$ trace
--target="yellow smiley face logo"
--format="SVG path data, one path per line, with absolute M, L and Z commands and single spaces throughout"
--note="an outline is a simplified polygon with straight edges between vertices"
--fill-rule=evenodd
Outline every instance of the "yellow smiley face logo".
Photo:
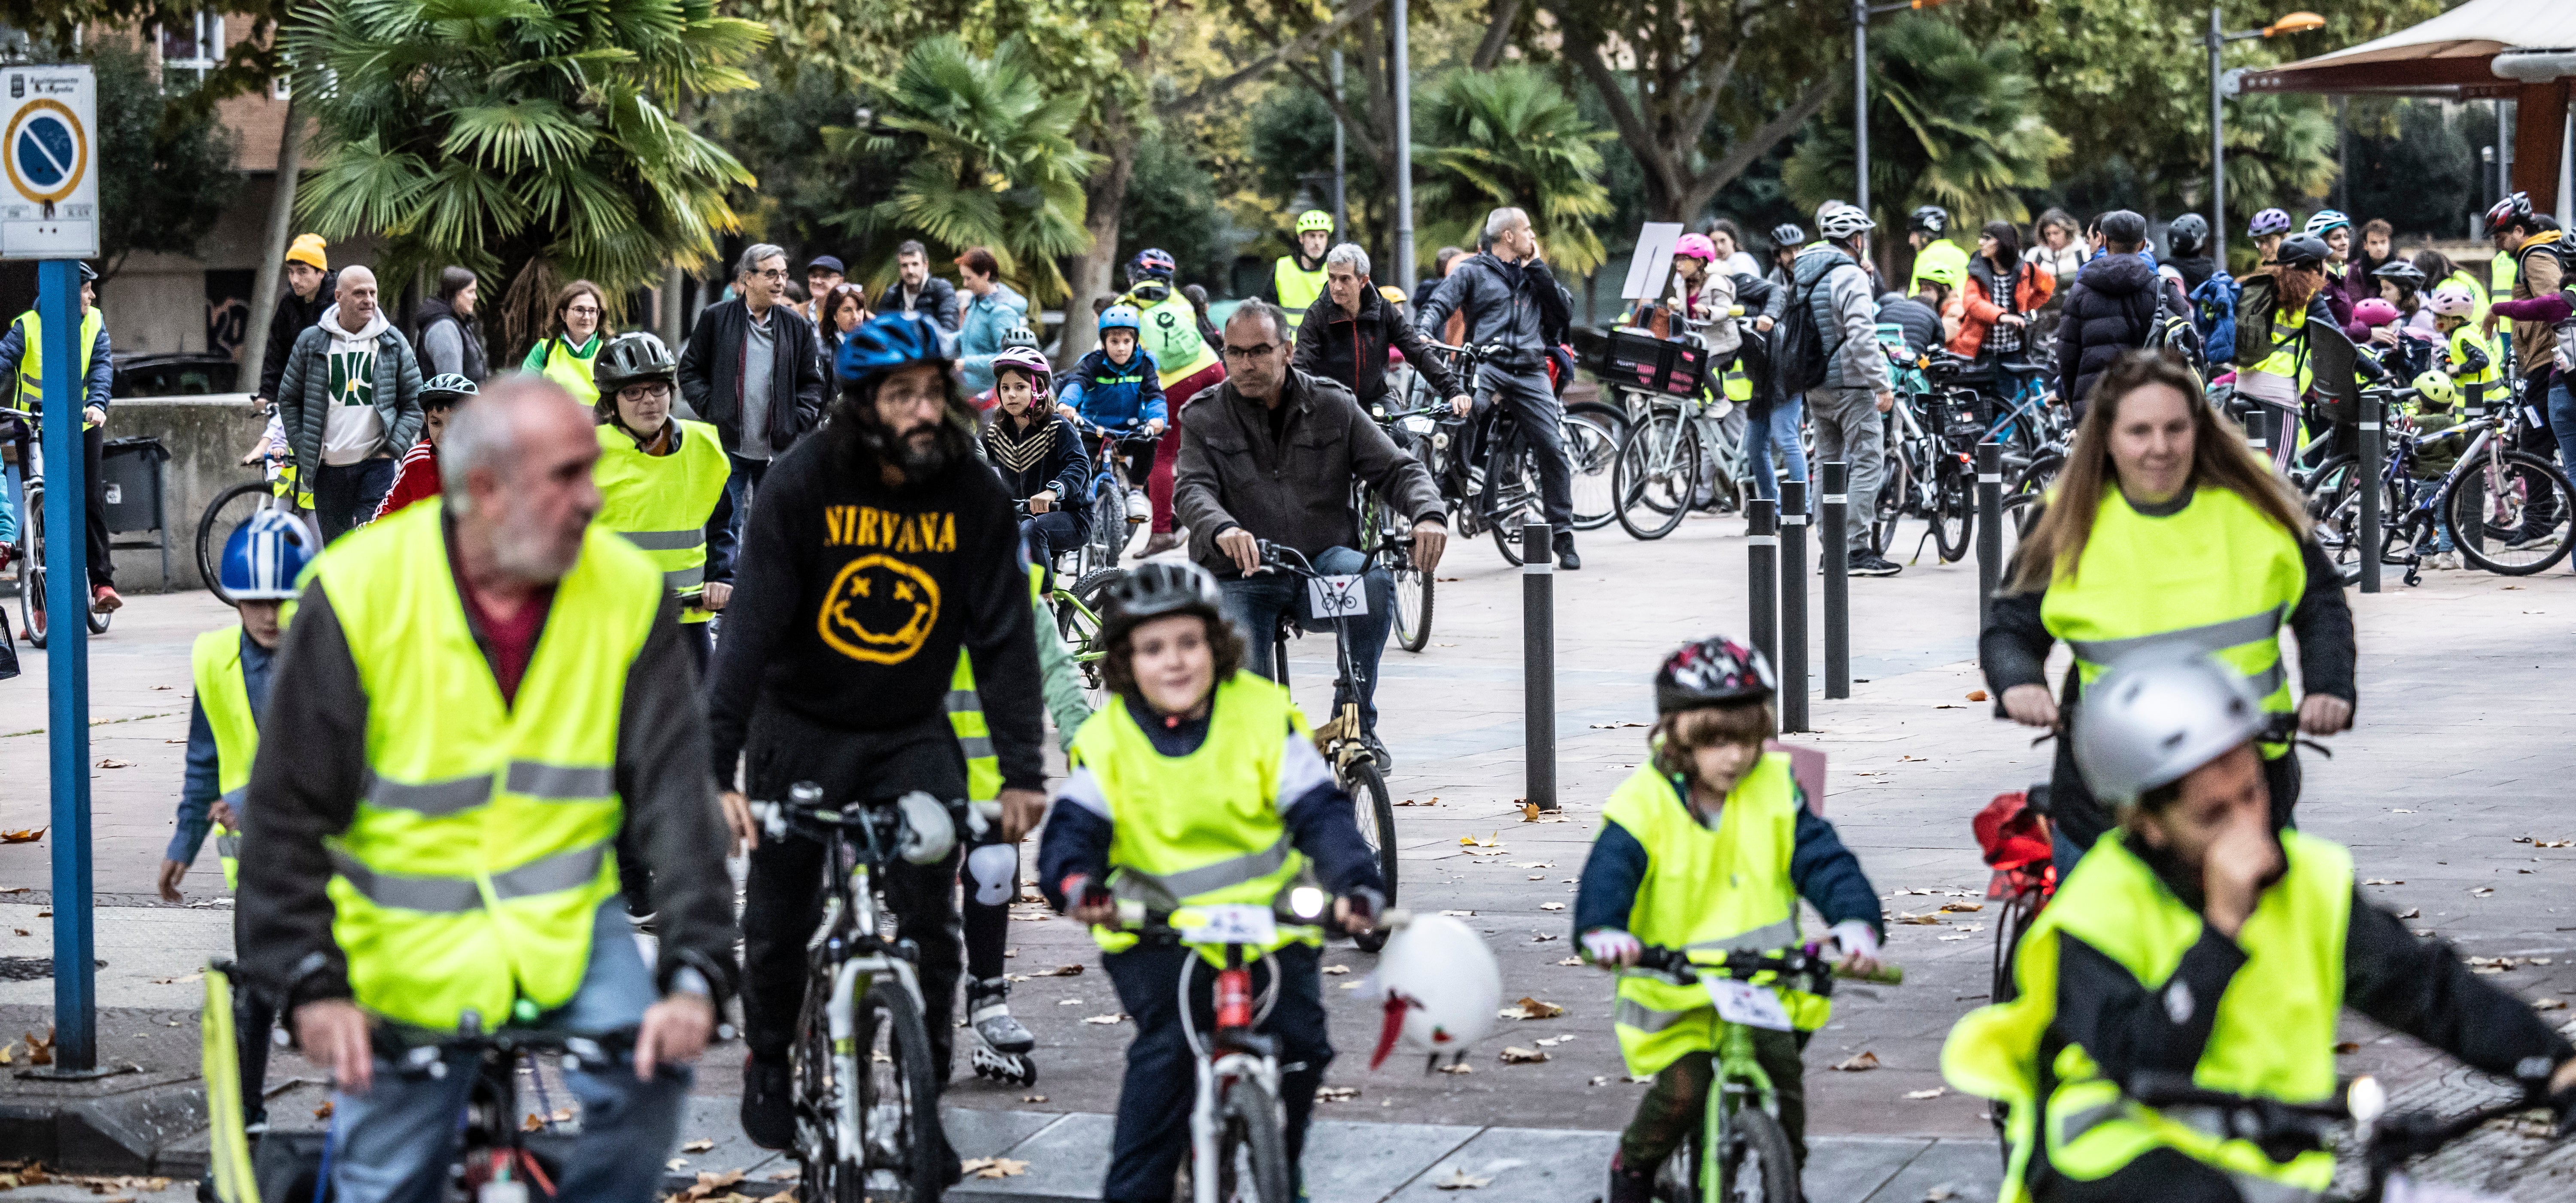
M 849 562 L 835 577 L 818 614 L 819 634 L 828 645 L 854 659 L 865 662 L 891 664 L 907 660 L 923 645 L 939 614 L 940 589 L 930 576 L 915 566 L 884 555 L 869 555 Z

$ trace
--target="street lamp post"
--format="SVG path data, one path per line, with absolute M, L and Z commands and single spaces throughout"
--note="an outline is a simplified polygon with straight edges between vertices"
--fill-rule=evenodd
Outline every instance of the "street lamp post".
M 1391 61 L 1395 124 L 1396 246 L 1397 279 L 1408 289 L 1417 278 L 1412 184 L 1410 179 L 1411 131 L 1409 60 L 1409 0 L 1393 0 L 1393 36 Z
M 1855 61 L 1855 121 L 1856 205 L 1865 213 L 1869 211 L 1870 203 L 1868 131 L 1867 127 L 1868 73 L 1867 29 L 1869 19 L 1875 15 L 1936 7 L 1946 0 L 1903 0 L 1873 5 L 1864 0 L 1853 0 L 1851 14 L 1854 31 Z
M 2209 57 L 2210 83 L 2210 144 L 2212 155 L 2210 199 L 2210 219 L 2215 259 L 2223 270 L 2226 263 L 2223 124 L 2224 75 L 2221 58 L 2223 46 L 2229 42 L 2306 31 L 2322 27 L 2325 19 L 2314 12 L 2296 11 L 2282 16 L 2269 26 L 2231 33 L 2223 31 L 2223 9 L 2213 5 L 2204 41 Z

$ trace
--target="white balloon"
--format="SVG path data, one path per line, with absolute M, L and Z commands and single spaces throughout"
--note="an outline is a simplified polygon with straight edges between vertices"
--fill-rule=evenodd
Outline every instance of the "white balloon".
M 1417 916 L 1390 937 L 1381 953 L 1376 978 L 1384 995 L 1407 1004 L 1401 1037 L 1406 1044 L 1425 1053 L 1461 1052 L 1489 1033 L 1495 1025 L 1502 994 L 1498 961 L 1479 935 L 1453 916 Z

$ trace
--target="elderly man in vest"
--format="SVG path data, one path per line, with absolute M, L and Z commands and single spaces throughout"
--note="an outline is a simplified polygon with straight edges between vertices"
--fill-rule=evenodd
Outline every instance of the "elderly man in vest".
M 591 522 L 603 502 L 592 478 L 601 445 L 581 409 L 551 381 L 514 377 L 462 406 L 442 440 L 442 504 L 414 506 L 354 534 L 315 563 L 284 641 L 261 738 L 296 755 L 258 758 L 250 781 L 239 900 L 246 968 L 256 986 L 287 1007 L 304 1054 L 332 1071 L 336 1085 L 332 1194 L 344 1203 L 428 1197 L 448 1172 L 473 1054 L 450 1052 L 443 1076 L 397 1067 L 383 1053 L 500 1028 L 634 1033 L 631 1065 L 567 1075 L 589 1122 L 557 1181 L 559 1198 L 641 1203 L 656 1196 L 697 1057 L 735 980 L 731 896 L 695 676 L 660 569 L 626 540 Z M 622 828 L 652 868 L 659 937 L 657 964 L 644 961 L 618 896 L 617 847 Z
M 97 272 L 86 263 L 80 264 L 82 319 L 75 343 L 81 348 L 77 370 L 83 428 L 86 492 L 86 550 L 93 609 L 104 614 L 124 604 L 114 588 L 105 509 L 105 484 L 101 470 L 104 425 L 112 391 L 112 347 L 102 311 L 97 307 Z M 43 341 L 40 314 L 30 308 L 0 331 L 0 380 L 16 379 L 0 403 L 0 438 L 16 442 L 18 473 L 23 477 L 37 427 L 31 416 L 42 411 Z

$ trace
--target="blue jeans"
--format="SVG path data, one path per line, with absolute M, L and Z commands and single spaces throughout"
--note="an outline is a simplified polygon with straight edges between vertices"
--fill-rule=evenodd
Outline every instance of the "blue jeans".
M 398 463 L 394 458 L 374 457 L 347 465 L 320 465 L 314 485 L 315 513 L 322 540 L 328 544 L 357 526 L 369 522 L 394 480 Z
M 1302 628 L 1310 632 L 1330 631 L 1334 623 L 1314 621 L 1305 581 L 1283 573 L 1221 581 L 1222 609 L 1248 642 L 1247 669 L 1275 681 L 1280 676 L 1273 662 L 1274 638 L 1281 615 L 1293 606 Z M 1368 613 L 1339 620 L 1353 641 L 1352 654 L 1365 681 L 1359 700 L 1364 726 L 1373 732 L 1377 715 L 1373 701 L 1382 654 L 1392 623 L 1393 591 L 1391 574 L 1381 567 L 1370 570 L 1366 579 Z M 1312 557 L 1312 565 L 1320 574 L 1339 575 L 1358 572 L 1366 557 L 1352 549 L 1334 546 Z M 1335 711 L 1347 700 L 1346 691 L 1336 686 Z
M 2550 428 L 2559 445 L 2562 469 L 2576 475 L 2576 396 L 2571 396 L 2570 382 L 2563 376 L 2553 372 L 2543 408 Z
M 444 1078 L 404 1078 L 379 1058 L 371 1090 L 363 1096 L 335 1091 L 330 1135 L 334 1199 L 341 1203 L 430 1203 L 443 1198 L 448 1167 L 457 1155 L 461 1116 L 476 1076 L 473 1054 L 451 1055 Z M 664 1162 L 673 1149 L 693 1073 L 687 1066 L 664 1066 L 651 1083 L 639 1082 L 629 1069 L 565 1075 L 581 1106 L 582 1133 L 557 1185 L 559 1198 L 612 1203 L 645 1203 L 659 1196 Z M 541 1017 L 535 1027 L 595 1033 L 636 1026 L 658 995 L 618 899 L 597 909 L 590 957 L 582 983 L 570 1003 Z
M 1786 462 L 1786 479 L 1804 481 L 1808 474 L 1801 438 L 1804 405 L 1803 398 L 1791 398 L 1774 405 L 1766 421 L 1748 421 L 1745 437 L 1746 451 L 1756 497 L 1776 500 L 1780 495 L 1774 472 L 1772 451 L 1776 444 Z

